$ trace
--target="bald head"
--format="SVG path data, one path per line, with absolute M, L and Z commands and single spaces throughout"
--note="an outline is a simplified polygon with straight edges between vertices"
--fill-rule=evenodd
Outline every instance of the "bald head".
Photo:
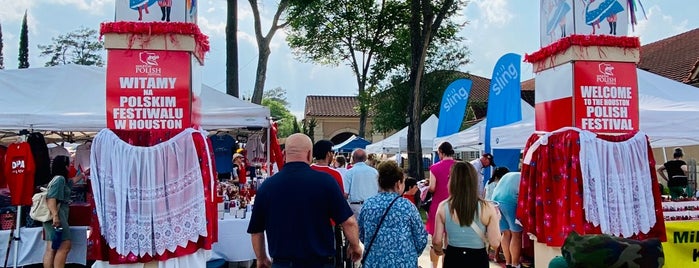
M 311 139 L 307 135 L 300 133 L 290 135 L 286 140 L 285 145 L 285 162 L 304 162 L 310 165 L 312 158 L 312 151 L 313 145 Z
M 355 149 L 352 153 L 352 160 L 353 164 L 355 163 L 364 162 L 367 160 L 367 156 L 366 152 L 362 149 Z

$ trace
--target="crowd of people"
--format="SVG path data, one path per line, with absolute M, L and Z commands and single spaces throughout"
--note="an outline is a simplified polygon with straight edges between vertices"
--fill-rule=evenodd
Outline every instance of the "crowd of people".
M 427 221 L 423 222 L 417 204 L 418 181 L 410 177 L 393 161 L 377 161 L 361 149 L 353 150 L 349 164 L 344 156 L 333 156 L 331 141 L 323 140 L 314 143 L 305 134 L 294 134 L 288 137 L 284 151 L 285 165 L 281 171 L 266 180 L 258 190 L 248 228 L 257 260 L 257 267 L 343 267 L 343 263 L 349 262 L 366 267 L 417 267 L 419 257 L 425 249 L 431 236 L 431 259 L 433 268 L 443 262 L 443 267 L 463 267 L 464 262 L 473 267 L 489 267 L 488 248 L 502 247 L 507 267 L 520 267 L 521 227 L 514 221 L 519 173 L 497 168 L 497 177 L 488 183 L 494 185 L 486 192 L 480 172 L 485 166 L 495 166 L 493 155 L 486 154 L 470 163 L 455 159 L 453 147 L 447 141 L 440 146 L 438 152 L 440 161 L 430 167 L 430 177 L 426 183 L 433 198 L 427 214 Z M 492 191 L 492 200 L 485 199 L 485 193 Z

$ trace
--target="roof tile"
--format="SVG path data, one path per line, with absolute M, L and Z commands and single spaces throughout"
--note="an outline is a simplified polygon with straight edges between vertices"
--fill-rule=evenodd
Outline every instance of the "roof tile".
M 694 69 L 696 64 L 699 59 L 699 27 L 690 31 L 661 40 L 648 44 L 642 46 L 640 52 L 641 58 L 638 67 L 653 73 L 684 83 L 690 82 L 689 80 L 691 73 Z
M 357 96 L 326 96 L 310 95 L 306 97 L 305 110 L 305 116 L 346 117 L 359 117 L 359 112 L 354 108 L 359 106 L 359 102 Z

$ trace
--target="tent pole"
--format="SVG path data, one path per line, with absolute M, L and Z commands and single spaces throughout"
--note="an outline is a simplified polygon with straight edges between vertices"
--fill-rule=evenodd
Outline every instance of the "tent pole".
M 14 258 L 13 267 L 16 268 L 18 267 L 18 256 L 19 248 L 20 236 L 21 224 L 22 206 L 18 206 L 17 208 L 16 221 L 16 227 L 15 236 L 11 238 L 15 241 L 13 241 L 14 252 L 13 257 Z
M 662 149 L 663 153 L 663 157 L 664 161 L 663 163 L 667 162 L 668 161 L 667 158 L 666 151 L 666 147 L 663 146 Z
M 271 156 L 271 151 L 270 153 L 271 147 L 270 143 L 271 139 L 271 130 L 273 126 L 273 123 L 270 119 L 270 126 L 267 130 L 266 149 L 266 163 L 265 163 L 267 171 L 268 176 L 273 173 L 272 168 L 273 170 L 273 165 L 270 158 Z

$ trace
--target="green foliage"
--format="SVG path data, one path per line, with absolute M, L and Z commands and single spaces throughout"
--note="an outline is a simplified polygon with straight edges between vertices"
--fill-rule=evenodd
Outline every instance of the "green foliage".
M 409 96 L 412 92 L 412 88 L 407 81 L 396 81 L 394 86 L 388 88 L 374 96 L 375 99 L 381 99 L 381 101 L 373 103 L 371 108 L 374 113 L 373 124 L 375 132 L 388 132 L 401 129 L 407 125 L 408 111 L 406 108 L 409 102 Z M 434 71 L 423 76 L 423 86 L 424 97 L 423 108 L 421 118 L 426 119 L 432 114 L 438 115 L 442 96 L 448 85 L 457 79 L 471 77 L 466 73 L 455 71 Z
M 293 126 L 296 119 L 286 106 L 276 100 L 264 98 L 262 101 L 261 105 L 268 107 L 270 111 L 271 116 L 278 122 L 278 138 L 286 137 L 294 133 L 294 128 Z
M 286 96 L 287 94 L 286 90 L 280 87 L 277 87 L 272 89 L 264 91 L 263 95 L 263 99 L 270 99 L 278 102 L 284 106 L 286 107 L 290 106 Z
M 317 121 L 316 118 L 311 118 L 307 120 L 306 119 L 302 120 L 302 133 L 303 133 L 310 137 L 313 142 L 314 140 L 314 130 L 317 125 Z
M 365 116 L 380 89 L 392 85 L 391 80 L 406 81 L 410 70 L 411 61 L 410 38 L 410 10 L 409 1 L 389 0 L 380 1 L 368 0 L 341 0 L 339 1 L 313 1 L 302 7 L 298 6 L 289 8 L 290 20 L 289 34 L 287 40 L 295 55 L 302 60 L 333 66 L 344 64 L 349 66 L 356 77 L 360 106 L 356 107 L 360 113 L 360 118 Z M 468 63 L 468 50 L 462 44 L 463 38 L 456 35 L 465 24 L 448 18 L 436 32 L 433 45 L 428 51 L 428 60 L 426 70 L 453 69 Z M 407 110 L 405 101 L 402 107 L 394 103 L 388 104 L 395 110 Z M 450 10 L 449 17 L 454 17 L 458 9 Z M 404 117 L 389 119 L 399 122 L 404 122 Z M 388 98 L 401 98 L 406 96 L 384 96 Z M 360 126 L 360 137 L 364 126 Z
M 25 11 L 21 27 L 20 34 L 18 61 L 19 62 L 18 67 L 20 69 L 29 68 L 29 64 L 28 33 L 27 16 L 27 12 Z
M 70 64 L 87 65 L 104 66 L 104 61 L 100 53 L 104 50 L 103 42 L 98 40 L 98 34 L 97 30 L 81 27 L 81 28 L 67 34 L 52 38 L 53 43 L 49 45 L 38 45 L 41 57 L 50 57 L 50 60 L 45 63 L 45 66 L 52 66 Z

